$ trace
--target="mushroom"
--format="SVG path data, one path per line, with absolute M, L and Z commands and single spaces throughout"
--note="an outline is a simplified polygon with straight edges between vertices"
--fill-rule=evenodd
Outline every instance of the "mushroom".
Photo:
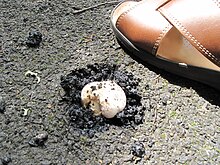
M 107 80 L 109 81 L 96 82 L 92 82 L 88 84 L 82 89 L 81 94 L 81 98 L 83 106 L 87 107 L 89 106 L 92 111 L 93 111 L 95 116 L 102 115 L 107 118 L 113 118 L 116 114 L 120 112 L 125 108 L 126 104 L 126 96 L 122 88 L 117 84 L 113 81 Z

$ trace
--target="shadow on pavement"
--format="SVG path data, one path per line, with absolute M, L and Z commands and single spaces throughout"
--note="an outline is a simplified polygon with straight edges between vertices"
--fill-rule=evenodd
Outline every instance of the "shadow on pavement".
M 220 91 L 218 91 L 218 90 L 196 81 L 170 73 L 164 70 L 158 68 L 154 66 L 143 61 L 133 54 L 128 50 L 119 42 L 118 42 L 119 44 L 126 54 L 128 54 L 131 58 L 139 63 L 140 63 L 146 67 L 150 70 L 158 74 L 169 82 L 169 83 L 177 85 L 181 87 L 191 88 L 195 90 L 199 95 L 212 104 L 219 106 L 220 106 Z

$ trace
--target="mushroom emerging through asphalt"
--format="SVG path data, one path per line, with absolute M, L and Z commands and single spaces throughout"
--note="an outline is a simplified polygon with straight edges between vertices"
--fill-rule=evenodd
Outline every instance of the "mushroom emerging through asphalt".
M 125 93 L 121 87 L 113 81 L 108 81 L 96 82 L 92 82 L 88 84 L 82 89 L 81 94 L 81 98 L 83 106 L 87 107 L 89 106 L 92 111 L 93 111 L 95 116 L 102 115 L 107 118 L 113 118 L 116 114 L 120 112 L 125 108 L 126 104 L 126 97 Z

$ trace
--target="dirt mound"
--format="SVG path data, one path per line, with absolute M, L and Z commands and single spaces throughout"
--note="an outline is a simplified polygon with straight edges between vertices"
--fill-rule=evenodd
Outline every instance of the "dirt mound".
M 136 125 L 143 123 L 144 117 L 144 112 L 146 108 L 142 105 L 141 100 L 142 97 L 138 94 L 138 90 L 137 88 L 139 83 L 139 79 L 134 77 L 132 74 L 126 71 L 118 71 L 118 66 L 114 64 L 110 65 L 104 64 L 96 64 L 92 65 L 88 65 L 84 68 L 76 69 L 69 74 L 65 76 L 61 76 L 61 85 L 65 92 L 64 99 L 68 102 L 68 106 L 66 108 L 69 114 L 71 122 L 71 125 L 82 130 L 91 136 L 97 131 L 103 131 L 109 128 L 110 125 L 125 126 L 130 126 L 134 127 Z M 117 114 L 114 118 L 110 119 L 105 118 L 102 116 L 94 116 L 92 111 L 87 108 L 82 107 L 80 94 L 84 86 L 89 83 L 95 81 L 103 81 L 106 80 L 113 80 L 122 87 L 126 95 L 127 101 L 125 109 L 121 112 Z

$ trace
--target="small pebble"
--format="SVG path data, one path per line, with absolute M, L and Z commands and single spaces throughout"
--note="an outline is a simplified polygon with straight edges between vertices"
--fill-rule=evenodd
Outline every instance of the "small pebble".
M 148 148 L 149 146 L 150 148 L 153 147 L 154 143 L 154 141 L 150 140 L 149 140 L 148 144 Z
M 10 156 L 8 154 L 7 156 L 3 156 L 1 159 L 2 165 L 8 165 L 12 160 Z
M 39 31 L 35 30 L 29 32 L 29 36 L 27 38 L 26 42 L 27 46 L 31 47 L 35 47 L 39 46 L 42 40 L 42 35 Z
M 38 147 L 38 143 L 37 145 L 36 142 L 32 139 L 28 141 L 28 144 L 32 147 Z
M 136 142 L 132 145 L 131 150 L 133 155 L 138 157 L 142 158 L 145 153 L 145 149 L 143 143 L 139 142 Z
M 39 146 L 43 146 L 48 138 L 48 133 L 44 132 L 44 133 L 39 134 L 28 142 L 30 146 L 35 147 Z

